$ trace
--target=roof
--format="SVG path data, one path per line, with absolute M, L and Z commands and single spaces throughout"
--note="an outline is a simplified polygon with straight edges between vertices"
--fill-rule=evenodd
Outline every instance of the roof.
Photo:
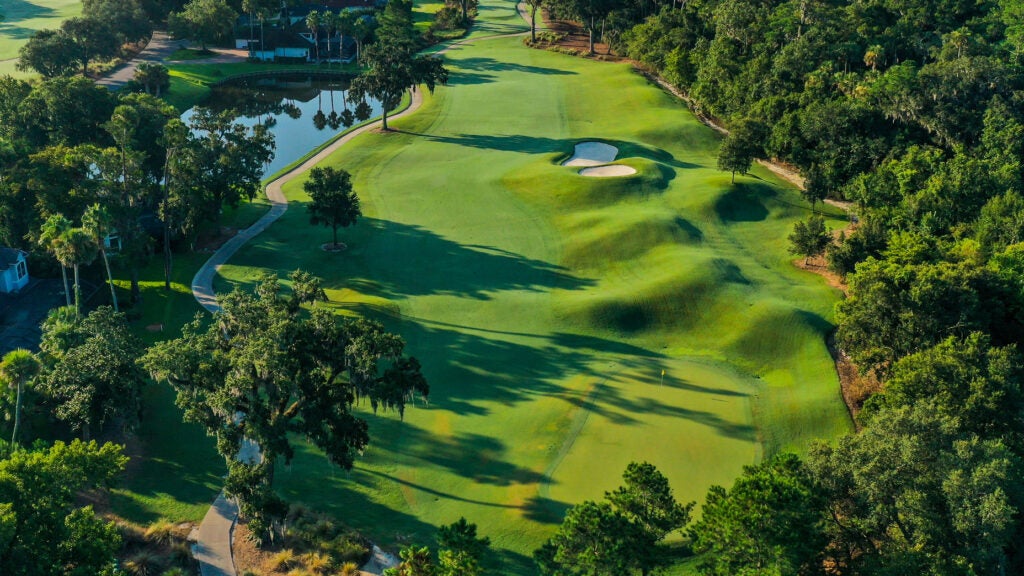
M 5 269 L 10 267 L 16 263 L 24 253 L 16 249 L 5 247 L 0 247 L 0 269 Z

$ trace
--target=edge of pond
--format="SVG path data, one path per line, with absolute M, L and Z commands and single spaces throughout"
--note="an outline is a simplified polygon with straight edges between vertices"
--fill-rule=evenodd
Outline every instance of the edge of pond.
M 336 134 L 321 144 L 312 149 L 294 161 L 283 167 L 274 173 L 267 176 L 262 179 L 262 185 L 265 186 L 284 175 L 290 172 L 346 135 L 367 125 L 378 121 L 381 116 L 375 116 L 352 126 Z M 403 93 L 401 102 L 395 109 L 388 111 L 388 115 L 391 116 L 405 111 L 411 104 L 412 100 L 409 91 Z

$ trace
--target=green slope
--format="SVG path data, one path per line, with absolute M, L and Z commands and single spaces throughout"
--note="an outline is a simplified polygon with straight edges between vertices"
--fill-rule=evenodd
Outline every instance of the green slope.
M 622 65 L 596 62 L 525 48 L 518 38 L 480 40 L 446 54 L 453 76 L 414 116 L 394 122 L 401 132 L 361 136 L 325 163 L 352 171 L 367 217 L 343 235 L 350 248 L 340 255 L 319 251 L 331 232 L 308 225 L 300 180 L 285 188 L 295 202 L 285 217 L 223 268 L 218 290 L 250 282 L 263 271 L 287 272 L 299 266 L 325 279 L 332 305 L 341 313 L 377 316 L 408 339 L 408 352 L 420 358 L 432 387 L 430 403 L 407 412 L 406 420 L 369 414 L 373 443 L 351 474 L 333 468 L 308 448 L 277 475 L 285 496 L 333 512 L 387 546 L 407 541 L 432 542 L 435 526 L 466 516 L 491 538 L 507 566 L 499 573 L 529 574 L 529 553 L 550 534 L 567 506 L 615 487 L 627 462 L 646 458 L 667 473 L 680 499 L 698 500 L 712 483 L 729 484 L 743 466 L 781 448 L 802 450 L 811 439 L 845 433 L 849 423 L 824 341 L 836 296 L 819 278 L 794 269 L 785 250 L 790 227 L 809 212 L 797 193 L 759 171 L 730 185 L 729 176 L 714 169 L 718 137 L 695 120 L 680 103 Z M 619 146 L 622 161 L 639 169 L 636 177 L 586 179 L 560 164 L 579 140 L 599 139 Z M 484 2 L 481 12 L 507 15 L 510 2 Z

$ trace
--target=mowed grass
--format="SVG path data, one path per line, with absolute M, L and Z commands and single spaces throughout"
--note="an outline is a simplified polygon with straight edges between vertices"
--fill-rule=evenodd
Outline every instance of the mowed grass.
M 15 65 L 19 50 L 36 31 L 43 29 L 57 29 L 64 19 L 80 15 L 82 8 L 81 0 L 9 0 L 0 4 L 0 14 L 4 15 L 0 23 L 0 75 L 12 75 L 18 77 L 25 77 L 33 74 L 17 71 Z
M 350 248 L 339 255 L 318 250 L 331 231 L 309 226 L 301 178 L 285 187 L 293 208 L 222 270 L 218 291 L 249 284 L 260 274 L 302 268 L 322 277 L 337 312 L 373 316 L 403 335 L 431 383 L 430 403 L 407 410 L 404 423 L 393 415 L 368 413 L 373 442 L 352 472 L 339 471 L 308 445 L 277 476 L 284 497 L 334 513 L 385 546 L 432 542 L 436 527 L 465 516 L 493 539 L 503 574 L 529 574 L 531 552 L 551 534 L 567 507 L 616 487 L 629 460 L 650 460 L 667 474 L 680 500 L 701 500 L 710 484 L 730 485 L 743 466 L 781 449 L 804 450 L 812 439 L 834 437 L 851 427 L 824 342 L 837 296 L 820 278 L 793 268 L 785 240 L 794 222 L 810 213 L 798 194 L 759 170 L 730 186 L 729 175 L 714 169 L 719 138 L 676 101 L 621 64 L 601 63 L 525 48 L 519 38 L 483 40 L 448 52 L 451 80 L 410 117 L 393 122 L 400 132 L 363 135 L 324 163 L 352 171 L 366 217 L 341 235 Z M 620 158 L 640 171 L 633 177 L 591 180 L 560 164 L 577 142 L 598 139 L 620 146 Z M 511 2 L 484 2 L 480 13 L 508 14 Z

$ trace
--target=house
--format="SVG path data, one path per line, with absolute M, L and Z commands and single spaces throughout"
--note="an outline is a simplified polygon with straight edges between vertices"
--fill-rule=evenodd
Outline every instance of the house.
M 29 276 L 27 270 L 26 255 L 23 251 L 11 248 L 4 247 L 0 247 L 0 292 L 5 293 L 15 292 L 25 287 L 29 281 Z
M 347 61 L 354 57 L 356 50 L 354 38 L 344 36 L 337 30 L 328 31 L 324 26 L 316 38 L 306 24 L 306 18 L 312 10 L 337 14 L 344 10 L 352 10 L 364 15 L 380 4 L 380 0 L 329 0 L 324 4 L 283 7 L 278 14 L 264 22 L 250 21 L 248 15 L 242 14 L 236 23 L 235 48 L 250 50 L 251 58 L 262 61 L 295 62 L 313 62 L 318 58 L 322 61 Z

